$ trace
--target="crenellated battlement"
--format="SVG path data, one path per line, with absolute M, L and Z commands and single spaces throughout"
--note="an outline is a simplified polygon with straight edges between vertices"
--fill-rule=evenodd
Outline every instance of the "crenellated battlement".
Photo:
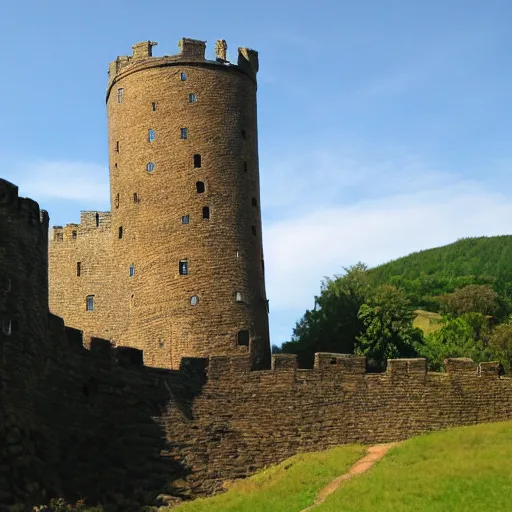
M 187 38 L 182 38 L 178 43 L 179 53 L 172 55 L 166 55 L 159 57 L 153 57 L 153 49 L 158 43 L 150 40 L 136 43 L 132 47 L 133 53 L 129 56 L 119 56 L 113 61 L 109 63 L 108 74 L 107 99 L 113 82 L 118 80 L 125 71 L 139 71 L 148 67 L 174 65 L 193 64 L 204 64 L 228 67 L 234 69 L 240 70 L 254 79 L 259 69 L 258 52 L 249 48 L 243 47 L 238 48 L 236 65 L 227 60 L 227 44 L 225 40 L 218 40 L 214 47 L 215 59 L 206 59 L 206 41 Z
M 81 211 L 80 224 L 72 223 L 67 224 L 64 226 L 53 226 L 51 232 L 51 238 L 52 242 L 62 242 L 67 241 L 74 242 L 78 240 L 80 236 L 88 233 L 92 231 L 97 232 L 109 232 L 111 228 L 111 212 L 93 211 Z
M 16 217 L 29 226 L 34 226 L 40 229 L 44 232 L 48 230 L 49 218 L 48 214 L 45 210 L 41 210 L 37 202 L 28 198 L 19 197 L 18 192 L 18 187 L 7 180 L 0 179 L 0 215 Z
M 381 373 L 366 372 L 366 357 L 349 354 L 329 353 L 315 353 L 313 369 L 299 369 L 297 356 L 293 354 L 273 354 L 271 370 L 251 371 L 251 362 L 248 356 L 234 356 L 210 357 L 208 368 L 208 377 L 215 379 L 231 374 L 242 373 L 248 373 L 264 375 L 276 372 L 289 372 L 300 374 L 300 378 L 315 375 L 327 374 L 327 379 L 336 376 L 378 376 L 394 379 L 400 378 L 411 378 L 424 379 L 429 375 L 436 378 L 451 377 L 486 377 L 499 378 L 499 362 L 483 362 L 478 364 L 467 358 L 450 358 L 445 360 L 446 372 L 427 372 L 427 362 L 426 358 L 391 359 L 387 361 L 386 371 Z

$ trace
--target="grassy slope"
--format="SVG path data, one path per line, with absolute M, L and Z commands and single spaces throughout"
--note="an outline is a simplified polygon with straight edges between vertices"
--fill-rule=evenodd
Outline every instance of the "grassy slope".
M 338 475 L 347 471 L 364 453 L 364 447 L 357 445 L 349 445 L 322 452 L 296 455 L 280 464 L 267 469 L 247 479 L 234 482 L 228 492 L 206 499 L 199 499 L 171 510 L 175 512 L 200 512 L 204 511 L 213 512 L 247 511 L 254 512 L 297 512 L 312 504 L 319 490 Z
M 442 327 L 442 324 L 439 322 L 442 318 L 440 314 L 422 310 L 417 310 L 414 312 L 416 316 L 413 322 L 413 326 L 421 329 L 425 334 L 429 334 L 438 330 Z
M 414 438 L 393 449 L 369 471 L 345 483 L 318 508 L 318 512 L 411 512 L 427 512 L 511 510 L 512 480 L 512 421 L 451 429 Z M 298 512 L 312 503 L 319 489 L 344 472 L 363 454 L 362 446 L 348 445 L 324 452 L 299 455 L 247 479 L 234 483 L 226 493 L 208 499 L 198 500 L 174 509 L 178 512 Z
M 459 428 L 415 438 L 392 450 L 366 474 L 343 485 L 319 508 L 317 512 L 367 512 L 377 510 L 381 512 L 401 512 L 412 511 L 425 512 L 511 510 L 512 476 L 512 424 L 508 422 Z

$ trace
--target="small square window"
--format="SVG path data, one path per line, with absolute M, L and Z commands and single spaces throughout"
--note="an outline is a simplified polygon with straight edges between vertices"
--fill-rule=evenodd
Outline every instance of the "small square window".
M 181 139 L 186 140 L 188 137 L 188 129 L 186 128 L 181 128 L 180 131 L 181 135 Z
M 197 295 L 193 295 L 190 299 L 190 304 L 194 306 L 198 304 L 199 300 L 199 297 Z
M 157 107 L 157 106 L 156 102 L 152 102 L 152 111 L 156 111 Z
M 202 210 L 202 213 L 203 219 L 208 220 L 210 219 L 210 210 L 209 206 L 204 206 Z
M 199 154 L 194 154 L 193 159 L 194 168 L 201 168 L 202 163 L 201 162 L 201 155 Z
M 237 344 L 240 346 L 249 346 L 250 337 L 249 335 L 249 331 L 247 330 L 242 330 L 238 332 L 237 337 Z
M 77 232 L 78 231 L 74 230 L 72 232 L 72 239 L 77 239 Z
M 241 293 L 240 292 L 236 292 L 235 295 L 235 301 L 238 302 L 243 302 L 243 298 Z
M 204 182 L 200 181 L 199 181 L 197 182 L 196 183 L 196 192 L 199 193 L 204 193 L 205 191 L 205 186 Z
M 129 276 L 132 277 L 135 275 L 135 269 L 134 264 L 131 264 L 129 268 Z
M 182 275 L 188 275 L 188 260 L 180 260 L 179 263 L 179 274 Z
M 93 295 L 89 295 L 86 299 L 86 311 L 94 311 L 94 297 Z
M 187 74 L 184 72 L 180 72 L 180 80 L 182 81 L 186 81 L 187 79 Z
M 195 93 L 190 93 L 189 96 L 189 103 L 193 103 L 197 102 L 197 98 Z
M 55 236 L 55 241 L 56 241 L 60 242 L 63 241 L 63 233 L 56 233 Z
M 183 224 L 189 224 L 189 216 L 188 214 L 183 216 L 182 217 L 181 221 L 182 223 Z
M 124 90 L 123 88 L 119 88 L 117 92 L 117 95 L 118 103 L 122 103 L 123 102 Z
M 146 171 L 149 173 L 153 172 L 155 168 L 155 166 L 153 162 L 148 162 L 146 165 Z
M 148 132 L 148 140 L 149 142 L 153 142 L 155 139 L 155 131 L 153 129 L 149 129 Z

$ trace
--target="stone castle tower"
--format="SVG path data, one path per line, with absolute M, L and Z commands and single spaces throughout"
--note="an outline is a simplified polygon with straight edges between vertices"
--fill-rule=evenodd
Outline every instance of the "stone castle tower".
M 84 330 L 84 335 L 110 338 L 121 344 L 143 349 L 146 364 L 176 368 L 184 356 L 200 357 L 251 353 L 255 369 L 269 364 L 268 306 L 265 289 L 260 205 L 256 104 L 257 52 L 244 48 L 239 48 L 237 66 L 226 61 L 226 41 L 217 41 L 215 60 L 205 60 L 205 42 L 182 38 L 178 56 L 152 57 L 153 41 L 134 44 L 132 57 L 119 57 L 110 64 L 107 98 L 111 212 L 82 212 L 80 224 L 54 228 L 50 248 L 50 307 L 53 313 L 63 317 L 67 325 Z

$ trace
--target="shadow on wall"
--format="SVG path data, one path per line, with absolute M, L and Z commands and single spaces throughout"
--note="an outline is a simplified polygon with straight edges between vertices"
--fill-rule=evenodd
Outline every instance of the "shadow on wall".
M 21 448 L 14 450 L 7 460 L 2 460 L 10 469 L 9 490 L 0 495 L 0 506 L 20 502 L 30 505 L 40 504 L 53 497 L 64 497 L 69 503 L 85 497 L 88 504 L 116 505 L 116 510 L 139 510 L 142 505 L 153 504 L 160 493 L 186 498 L 190 494 L 185 479 L 191 471 L 183 457 L 187 442 L 174 443 L 173 433 L 188 430 L 193 419 L 192 402 L 201 391 L 206 379 L 206 359 L 184 360 L 180 370 L 174 371 L 143 367 L 142 352 L 126 347 L 113 348 L 107 340 L 92 339 L 90 351 L 83 348 L 81 331 L 65 328 L 61 319 L 50 314 L 52 339 L 43 362 L 38 356 L 31 369 L 37 380 L 32 405 L 24 416 L 16 397 L 6 393 L 1 404 L 9 411 L 13 430 L 19 434 Z M 15 367 L 9 376 L 10 381 L 16 379 Z M 170 433 L 167 426 L 174 427 Z

